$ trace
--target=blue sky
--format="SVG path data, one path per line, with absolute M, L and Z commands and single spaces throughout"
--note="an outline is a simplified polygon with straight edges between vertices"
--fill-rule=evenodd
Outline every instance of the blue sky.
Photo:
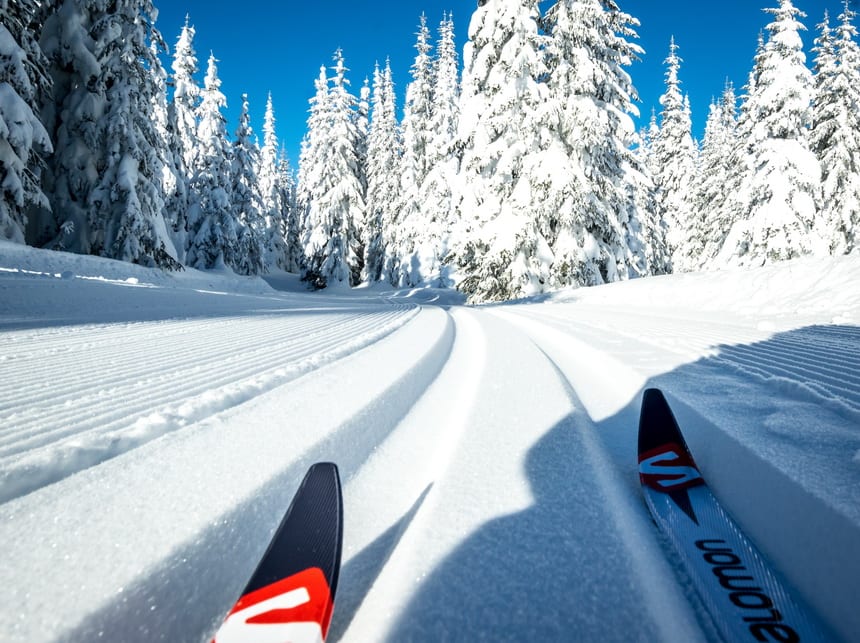
M 343 49 L 354 93 L 358 92 L 365 78 L 372 74 L 374 63 L 390 57 L 401 100 L 415 54 L 414 45 L 420 13 L 426 13 L 433 36 L 444 11 L 453 12 L 461 56 L 476 0 L 421 0 L 417 2 L 376 2 L 358 3 L 353 0 L 331 0 L 319 3 L 246 0 L 239 4 L 222 0 L 154 0 L 159 10 L 158 26 L 172 50 L 187 13 L 197 30 L 195 44 L 201 67 L 201 84 L 210 49 L 219 61 L 219 72 L 228 101 L 227 115 L 230 134 L 235 130 L 242 93 L 248 93 L 255 132 L 260 136 L 267 92 L 272 91 L 279 139 L 286 147 L 294 168 L 298 166 L 298 152 L 307 117 L 308 99 L 315 93 L 313 84 L 322 64 L 328 65 L 336 48 Z M 642 121 L 646 123 L 664 88 L 664 73 L 670 38 L 673 34 L 684 62 L 680 71 L 683 88 L 691 97 L 695 134 L 700 137 L 711 98 L 720 94 L 727 78 L 739 89 L 744 85 L 752 63 L 759 31 L 771 20 L 761 8 L 778 5 L 778 0 L 721 0 L 717 2 L 696 2 L 688 0 L 618 0 L 622 9 L 640 20 L 639 43 L 647 53 L 629 69 L 641 98 Z M 795 5 L 807 14 L 804 41 L 810 48 L 825 9 L 830 10 L 833 23 L 842 10 L 844 0 L 795 0 Z

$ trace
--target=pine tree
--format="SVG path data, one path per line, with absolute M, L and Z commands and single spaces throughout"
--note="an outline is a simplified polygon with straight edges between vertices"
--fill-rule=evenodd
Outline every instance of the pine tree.
M 423 223 L 417 239 L 415 255 L 419 269 L 420 278 L 437 286 L 451 286 L 444 260 L 448 251 L 449 236 L 454 225 L 452 184 L 457 174 L 457 160 L 454 148 L 458 125 L 460 92 L 458 55 L 456 50 L 453 18 L 446 14 L 439 25 L 436 56 L 433 62 L 433 74 L 432 101 L 429 128 L 430 134 L 426 153 L 427 159 L 427 173 L 418 191 Z
M 656 110 L 652 108 L 651 115 L 647 126 L 641 129 L 639 137 L 640 145 L 637 149 L 638 161 L 651 174 L 655 174 L 657 169 L 654 151 L 654 144 L 659 136 L 659 126 L 657 122 Z
M 765 10 L 774 15 L 774 21 L 767 26 L 769 36 L 757 59 L 754 82 L 745 107 L 749 119 L 746 146 L 750 158 L 746 166 L 754 170 L 743 183 L 739 192 L 740 220 L 733 225 L 721 254 L 721 261 L 731 264 L 756 266 L 806 255 L 820 250 L 821 242 L 813 230 L 815 220 L 817 195 L 820 185 L 820 166 L 809 145 L 813 76 L 807 67 L 800 32 L 805 27 L 797 20 L 805 15 L 788 0 L 781 0 L 779 8 Z
M 237 223 L 232 214 L 232 196 L 225 187 L 230 185 L 231 171 L 231 151 L 226 132 L 226 122 L 221 110 L 226 104 L 226 99 L 220 88 L 221 82 L 217 74 L 217 63 L 214 54 L 210 54 L 199 111 L 199 124 L 197 136 L 200 142 L 199 152 L 196 156 L 192 185 L 192 202 L 189 208 L 189 245 L 187 255 L 188 265 L 200 269 L 222 268 L 226 266 L 237 268 L 238 246 Z
M 264 240 L 263 203 L 257 171 L 260 163 L 260 153 L 253 139 L 254 134 L 251 126 L 247 94 L 243 94 L 239 124 L 235 133 L 232 154 L 232 174 L 231 191 L 233 210 L 233 216 L 237 230 L 237 250 L 233 266 L 237 273 L 244 275 L 256 275 L 265 272 L 264 253 Z
M 698 216 L 698 227 L 693 230 L 694 236 L 688 246 L 692 251 L 689 258 L 688 267 L 695 270 L 708 268 L 720 252 L 731 226 L 729 211 L 724 205 L 732 199 L 731 184 L 733 154 L 737 144 L 737 103 L 733 86 L 728 82 L 720 100 L 711 105 L 697 171 L 693 213 Z
M 615 3 L 596 0 L 561 0 L 549 9 L 543 24 L 551 37 L 548 52 L 550 71 L 548 82 L 552 118 L 545 121 L 552 135 L 543 165 L 543 220 L 549 222 L 548 236 L 553 252 L 552 283 L 555 287 L 592 285 L 649 273 L 646 236 L 659 229 L 647 226 L 641 207 L 646 204 L 652 190 L 649 179 L 641 172 L 635 156 L 630 150 L 635 134 L 631 114 L 637 113 L 632 101 L 637 96 L 625 68 L 642 50 L 626 40 L 634 35 L 635 19 L 621 12 Z
M 369 78 L 366 77 L 360 91 L 358 101 L 356 107 L 356 113 L 355 122 L 357 135 L 356 144 L 356 150 L 358 157 L 360 171 L 359 177 L 365 191 L 365 201 L 366 199 L 366 187 L 367 182 L 366 169 L 368 149 L 368 141 L 370 126 L 370 109 L 371 91 Z
M 342 53 L 339 49 L 335 55 L 334 75 L 330 87 L 324 66 L 317 84 L 317 93 L 312 102 L 308 133 L 303 144 L 300 184 L 300 198 L 305 210 L 305 279 L 318 288 L 336 283 L 354 285 L 360 281 L 363 257 L 359 256 L 360 244 L 357 223 L 364 220 L 365 204 L 357 146 L 359 137 L 356 125 L 356 98 L 348 92 L 345 65 Z
M 282 191 L 279 161 L 279 145 L 276 133 L 274 109 L 271 93 L 269 93 L 265 112 L 263 129 L 264 137 L 259 162 L 258 180 L 262 202 L 261 207 L 265 253 L 265 264 L 285 270 L 296 269 L 290 260 L 284 230 L 286 225 L 285 216 L 289 216 L 288 210 L 289 204 L 284 202 L 284 195 Z
M 430 169 L 430 147 L 433 136 L 431 128 L 433 107 L 433 60 L 430 53 L 432 48 L 426 16 L 422 13 L 415 48 L 417 52 L 411 71 L 412 80 L 407 87 L 402 128 L 403 134 L 402 183 L 400 195 L 397 236 L 392 240 L 397 244 L 391 248 L 396 262 L 391 279 L 392 285 L 413 286 L 420 284 L 426 275 L 422 273 L 430 267 L 425 265 L 423 272 L 419 256 L 419 249 L 428 231 L 420 191 Z
M 154 78 L 160 64 L 149 43 L 154 42 L 163 47 L 161 36 L 154 25 L 157 12 L 151 0 L 117 0 L 93 22 L 93 38 L 104 47 L 101 52 L 102 79 L 106 108 L 99 122 L 103 149 L 101 177 L 91 195 L 91 221 L 95 234 L 94 249 L 111 258 L 172 269 L 181 268 L 164 220 L 163 166 L 158 146 L 161 142 L 150 112 L 159 90 Z
M 667 227 L 656 206 L 656 186 L 652 178 L 656 173 L 655 167 L 656 161 L 653 149 L 653 143 L 659 135 L 659 128 L 657 124 L 656 110 L 653 110 L 647 127 L 643 128 L 638 137 L 638 145 L 635 149 L 636 165 L 640 173 L 640 179 L 637 183 L 636 197 L 637 209 L 641 216 L 645 259 L 644 275 L 659 275 L 671 273 L 671 255 L 667 243 Z
M 188 182 L 181 160 L 176 153 L 177 148 L 176 135 L 171 122 L 167 93 L 167 72 L 161 64 L 159 54 L 166 45 L 153 42 L 151 46 L 153 57 L 152 79 L 155 85 L 152 103 L 152 118 L 157 137 L 155 147 L 162 165 L 161 182 L 161 190 L 164 196 L 163 217 L 179 262 L 184 264 L 185 258 L 187 208 L 188 204 Z
M 300 222 L 300 243 L 302 250 L 300 269 L 304 274 L 303 278 L 315 288 L 325 288 L 326 282 L 322 275 L 316 273 L 311 259 L 319 251 L 310 249 L 314 232 L 312 218 L 316 221 L 318 213 L 315 209 L 316 203 L 316 195 L 323 189 L 322 180 L 324 173 L 324 136 L 329 127 L 328 118 L 328 96 L 329 90 L 326 66 L 321 66 L 318 78 L 314 81 L 315 95 L 309 101 L 310 106 L 306 132 L 301 142 L 296 199 L 298 211 L 297 216 Z M 313 241 L 321 246 L 327 242 L 324 229 Z
M 170 82 L 173 88 L 172 99 L 168 107 L 168 116 L 170 136 L 170 152 L 178 175 L 176 196 L 172 200 L 173 214 L 172 218 L 174 238 L 177 245 L 184 252 L 189 245 L 188 232 L 188 211 L 192 201 L 191 184 L 196 163 L 196 155 L 200 146 L 197 134 L 197 115 L 202 91 L 194 78 L 199 70 L 194 44 L 196 30 L 190 23 L 190 18 L 187 14 L 185 23 L 181 30 L 175 46 L 171 67 L 173 73 Z
M 723 192 L 726 179 L 723 164 L 726 152 L 724 144 L 726 135 L 722 115 L 722 101 L 712 100 L 709 109 L 701 151 L 697 160 L 695 180 L 692 187 L 693 197 L 691 204 L 691 216 L 688 228 L 688 237 L 682 247 L 683 256 L 681 261 L 687 270 L 701 270 L 706 262 L 705 249 L 710 239 L 710 222 L 715 204 L 721 202 L 726 196 Z
M 747 196 L 744 192 L 749 181 L 755 172 L 753 150 L 754 141 L 753 132 L 757 124 L 758 116 L 756 102 L 751 99 L 757 92 L 757 85 L 764 61 L 766 44 L 764 32 L 759 31 L 754 64 L 748 76 L 748 80 L 740 99 L 733 142 L 727 163 L 727 170 L 725 189 L 727 197 L 724 202 L 712 205 L 717 209 L 713 215 L 714 223 L 711 228 L 720 234 L 712 239 L 707 249 L 711 267 L 718 268 L 725 266 L 731 254 L 729 238 L 733 230 L 740 230 L 746 217 L 748 202 Z
M 433 135 L 430 125 L 433 99 L 433 59 L 431 55 L 432 47 L 426 16 L 421 14 L 415 47 L 417 54 L 411 70 L 412 80 L 407 87 L 403 121 L 404 155 L 406 164 L 403 170 L 413 173 L 415 183 L 420 185 L 428 170 L 428 148 Z
M 303 249 L 301 245 L 301 223 L 297 204 L 296 183 L 294 175 L 285 149 L 281 148 L 278 167 L 277 185 L 281 209 L 279 218 L 281 226 L 279 237 L 284 241 L 285 263 L 283 268 L 289 272 L 299 272 L 303 258 Z
M 695 174 L 696 150 L 691 131 L 692 127 L 688 106 L 681 92 L 679 74 L 681 59 L 678 55 L 678 48 L 673 37 L 670 44 L 670 53 L 665 62 L 667 66 L 666 79 L 666 92 L 659 98 L 662 106 L 660 132 L 654 144 L 657 169 L 655 179 L 657 186 L 657 206 L 669 229 L 668 241 L 673 253 L 673 269 L 685 271 L 690 255 L 683 246 L 690 232 L 692 211 L 691 194 Z
M 821 163 L 823 175 L 819 222 L 819 233 L 823 236 L 831 254 L 851 253 L 857 246 L 857 231 L 860 226 L 860 111 L 860 50 L 856 41 L 857 31 L 852 23 L 857 15 L 846 6 L 835 33 L 830 29 L 827 14 L 819 27 L 821 34 L 816 43 L 815 82 L 816 86 L 811 139 L 811 145 Z
M 91 191 L 99 176 L 100 157 L 98 153 L 101 142 L 97 126 L 106 108 L 103 87 L 95 81 L 103 76 L 96 43 L 91 34 L 95 13 L 94 2 L 79 3 L 75 0 L 56 0 L 52 11 L 46 13 L 41 39 L 45 53 L 49 59 L 49 68 L 53 84 L 52 96 L 43 108 L 42 117 L 54 146 L 54 154 L 48 158 L 43 184 L 56 220 L 50 222 L 46 219 L 40 222 L 36 243 L 57 249 L 86 254 L 91 252 L 93 242 L 88 213 Z
M 46 69 L 47 61 L 37 41 L 34 18 L 37 6 L 33 0 L 0 0 L 0 178 L 0 238 L 24 244 L 28 220 L 27 211 L 34 208 L 46 209 L 50 206 L 39 182 L 44 157 L 52 151 L 51 139 L 39 118 L 39 101 L 50 85 Z
M 547 73 L 542 52 L 546 40 L 538 28 L 540 17 L 537 0 L 492 0 L 479 6 L 473 15 L 464 52 L 465 66 L 462 89 L 461 114 L 457 145 L 461 152 L 456 205 L 459 219 L 451 259 L 460 271 L 458 287 L 474 301 L 504 300 L 540 292 L 548 287 L 552 257 L 544 232 L 549 226 L 538 218 L 535 203 L 539 188 L 531 182 L 539 180 L 541 123 L 547 119 L 547 89 L 540 81 Z
M 364 230 L 365 265 L 363 280 L 373 282 L 388 278 L 396 271 L 397 259 L 393 254 L 387 255 L 388 247 L 394 245 L 391 241 L 396 233 L 397 205 L 400 200 L 400 174 L 402 147 L 396 113 L 396 101 L 390 61 L 386 61 L 385 70 L 375 69 L 372 92 L 372 118 L 368 137 L 366 223 Z M 391 262 L 386 271 L 386 256 Z
M 197 154 L 200 143 L 198 136 L 198 124 L 197 120 L 201 96 L 201 90 L 194 78 L 199 71 L 198 61 L 194 47 L 195 29 L 190 23 L 190 17 L 186 15 L 186 21 L 180 33 L 174 51 L 172 65 L 173 75 L 172 79 L 173 97 L 170 107 L 171 124 L 176 135 L 176 150 L 179 166 L 190 181 L 196 166 Z
M 361 208 L 355 212 L 357 217 L 353 219 L 353 233 L 355 237 L 355 248 L 356 262 L 352 269 L 352 284 L 361 283 L 365 278 L 365 260 L 366 252 L 364 244 L 366 236 L 367 216 L 368 171 L 368 156 L 370 121 L 370 101 L 371 91 L 368 77 L 366 77 L 358 97 L 355 114 L 355 135 L 356 175 L 361 191 Z
M 164 200 L 161 181 L 162 165 L 158 150 L 158 131 L 150 115 L 158 90 L 153 74 L 158 65 L 151 44 L 161 45 L 161 38 L 154 26 L 155 9 L 149 0 L 119 0 L 107 6 L 96 0 L 63 1 L 46 20 L 42 34 L 54 79 L 53 100 L 42 113 L 57 144 L 45 180 L 61 227 L 51 246 L 167 268 L 180 267 L 163 218 Z
M 450 156 L 457 131 L 460 92 L 459 73 L 459 60 L 455 40 L 455 26 L 452 15 L 445 14 L 438 28 L 437 53 L 433 63 L 432 78 L 433 84 L 431 92 L 432 98 L 432 106 L 430 118 L 427 166 L 432 168 L 437 162 Z

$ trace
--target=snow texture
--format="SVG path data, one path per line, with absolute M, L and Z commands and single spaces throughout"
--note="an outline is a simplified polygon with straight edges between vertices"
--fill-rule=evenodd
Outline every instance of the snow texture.
M 263 279 L 213 272 L 168 273 L 111 260 L 39 250 L 0 241 L 0 541 L 5 544 L 0 576 L 0 639 L 11 643 L 64 640 L 208 640 L 247 581 L 310 462 L 337 461 L 344 480 L 346 526 L 343 565 L 331 641 L 569 639 L 711 641 L 713 629 L 652 524 L 638 487 L 635 430 L 642 387 L 659 386 L 667 393 L 701 469 L 720 500 L 777 569 L 833 630 L 833 639 L 857 640 L 860 628 L 854 597 L 860 594 L 860 340 L 860 257 L 796 260 L 773 266 L 635 280 L 496 306 L 463 308 L 449 291 L 360 289 L 340 294 L 309 294 L 295 277 L 282 272 Z

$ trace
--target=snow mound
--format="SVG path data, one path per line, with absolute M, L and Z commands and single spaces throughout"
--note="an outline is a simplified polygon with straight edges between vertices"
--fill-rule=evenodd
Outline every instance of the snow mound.
M 93 256 L 43 250 L 0 240 L 0 271 L 33 276 L 39 276 L 65 280 L 80 278 L 112 283 L 181 288 L 213 289 L 225 292 L 270 294 L 271 289 L 262 278 L 235 275 L 232 271 L 200 271 L 189 268 L 178 272 L 167 272 L 154 268 L 149 268 L 125 262 Z

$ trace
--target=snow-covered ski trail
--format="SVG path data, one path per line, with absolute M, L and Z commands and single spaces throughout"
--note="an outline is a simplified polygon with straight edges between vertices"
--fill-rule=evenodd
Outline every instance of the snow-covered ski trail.
M 691 609 L 684 601 L 664 560 L 657 554 L 657 539 L 647 537 L 647 530 L 629 527 L 644 518 L 632 503 L 619 501 L 617 486 L 590 434 L 595 430 L 553 362 L 520 331 L 482 311 L 455 311 L 457 335 L 451 359 L 438 380 L 394 435 L 428 425 L 427 409 L 443 409 L 451 394 L 448 368 L 457 372 L 472 401 L 466 407 L 455 401 L 454 430 L 449 423 L 452 413 L 441 410 L 433 414 L 435 431 L 453 442 L 436 447 L 448 456 L 434 461 L 418 484 L 411 484 L 407 466 L 393 466 L 389 480 L 352 497 L 357 511 L 409 485 L 414 506 L 410 513 L 409 502 L 399 502 L 406 519 L 392 526 L 401 533 L 383 535 L 365 547 L 369 552 L 386 540 L 397 547 L 383 556 L 373 585 L 360 591 L 367 596 L 352 615 L 354 600 L 335 617 L 335 633 L 339 620 L 350 622 L 343 641 L 374 640 L 569 640 L 573 631 L 582 639 L 695 641 L 701 639 Z M 655 605 L 647 598 L 654 583 L 667 586 L 666 593 L 679 599 L 672 604 Z M 349 568 L 372 556 L 364 551 L 346 553 L 342 592 L 348 593 Z M 531 373 L 529 380 L 497 376 L 522 370 Z M 622 604 L 626 607 L 607 620 L 606 608 Z
M 740 319 L 696 320 L 631 307 L 615 317 L 600 305 L 594 308 L 557 305 L 540 307 L 500 307 L 493 312 L 521 327 L 557 362 L 582 399 L 591 417 L 600 424 L 600 439 L 614 465 L 628 481 L 635 479 L 634 450 L 628 430 L 635 425 L 639 392 L 648 385 L 659 385 L 671 391 L 681 424 L 689 428 L 688 440 L 716 493 L 762 551 L 797 588 L 800 595 L 826 619 L 843 624 L 842 634 L 860 631 L 860 618 L 850 598 L 860 593 L 860 555 L 849 555 L 860 541 L 857 461 L 850 446 L 858 444 L 853 374 L 860 371 L 860 326 L 812 326 L 775 334 L 771 328 Z M 842 590 L 834 592 L 834 581 Z
M 143 623 L 149 633 L 171 641 L 210 637 L 249 577 L 309 464 L 327 457 L 339 463 L 345 476 L 354 474 L 438 374 L 449 353 L 454 330 L 442 309 L 414 309 L 407 322 L 366 349 L 355 351 L 305 374 L 287 387 L 275 388 L 76 474 L 0 506 L 0 540 L 5 543 L 8 565 L 0 566 L 0 601 L 16 607 L 20 620 L 8 624 L 6 641 L 77 639 L 135 640 Z M 34 543 L 33 535 L 50 550 L 66 548 L 59 562 Z M 24 571 L 32 577 L 27 586 L 15 581 Z M 332 391 L 338 391 L 338 405 L 327 403 Z M 32 614 L 39 614 L 38 632 L 33 630 Z M 389 365 L 383 372 L 374 367 L 380 362 Z M 173 591 L 181 592 L 181 600 L 172 599 Z
M 416 307 L 384 305 L 376 308 L 312 310 L 291 307 L 265 311 L 249 310 L 246 315 L 202 320 L 171 320 L 90 326 L 69 326 L 48 331 L 30 330 L 5 334 L 0 367 L 0 502 L 9 500 L 139 446 L 166 433 L 201 420 L 239 404 L 372 343 L 403 325 L 417 312 Z
M 859 258 L 733 274 L 676 276 L 567 292 L 538 303 L 466 308 L 444 291 L 387 292 L 381 289 L 305 294 L 294 277 L 280 276 L 295 292 L 275 292 L 262 282 L 193 271 L 175 276 L 99 259 L 18 249 L 14 267 L 0 265 L 0 481 L 7 500 L 1 504 L 0 638 L 11 643 L 72 640 L 210 640 L 259 560 L 305 471 L 315 460 L 335 461 L 341 470 L 345 505 L 343 566 L 329 641 L 571 639 L 570 632 L 603 640 L 716 640 L 676 561 L 666 555 L 642 499 L 636 464 L 636 429 L 642 389 L 663 388 L 714 493 L 780 573 L 845 641 L 860 636 L 860 617 L 852 598 L 860 594 L 860 437 L 857 419 L 860 396 Z M 13 470 L 25 457 L 33 467 Z

